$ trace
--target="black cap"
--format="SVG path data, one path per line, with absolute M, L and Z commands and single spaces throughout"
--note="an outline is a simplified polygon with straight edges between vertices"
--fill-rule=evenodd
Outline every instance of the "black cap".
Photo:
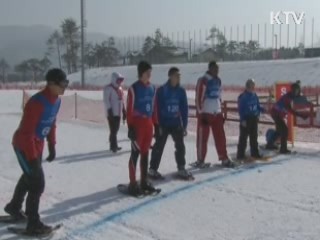
M 168 75 L 169 77 L 178 72 L 179 72 L 179 69 L 176 67 L 171 67 L 168 72 Z
M 143 73 L 153 68 L 152 67 L 147 61 L 140 61 L 138 65 L 138 73 L 139 79 L 143 74 Z
M 208 69 L 211 69 L 213 67 L 218 67 L 218 65 L 216 61 L 210 61 L 208 65 Z
M 66 73 L 62 70 L 58 68 L 53 68 L 48 71 L 46 75 L 46 81 L 48 82 L 52 82 L 56 84 L 59 84 L 63 82 L 68 82 Z
M 296 90 L 300 90 L 300 85 L 298 83 L 294 83 L 291 85 L 291 89 L 292 91 Z

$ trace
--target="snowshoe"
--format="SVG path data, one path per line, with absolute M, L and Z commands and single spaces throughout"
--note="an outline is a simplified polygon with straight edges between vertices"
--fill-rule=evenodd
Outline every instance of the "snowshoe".
M 138 198 L 143 198 L 144 196 L 144 195 L 141 190 L 138 184 L 129 185 L 127 184 L 118 184 L 117 187 L 118 191 L 122 193 L 123 194 L 133 197 Z
M 20 235 L 23 236 L 41 238 L 46 238 L 51 236 L 64 225 L 62 224 L 58 224 L 54 226 L 47 226 L 43 224 L 44 226 L 39 227 L 36 229 L 29 230 L 24 228 L 14 227 L 8 227 L 8 231 L 14 234 Z
M 0 217 L 0 221 L 3 222 L 12 223 L 19 222 L 23 222 L 27 220 L 27 217 L 24 211 L 20 210 L 16 210 L 16 209 L 11 206 L 13 205 L 7 204 L 4 209 L 4 211 L 10 216 L 3 216 L 2 219 Z
M 160 193 L 161 191 L 161 189 L 157 189 L 149 182 L 142 182 L 140 186 L 141 190 L 144 193 L 142 194 L 149 195 L 156 195 Z
M 222 167 L 227 168 L 235 168 L 237 165 L 235 162 L 228 158 L 229 159 L 222 160 L 221 163 Z
M 291 154 L 291 151 L 287 149 L 281 149 L 279 153 L 282 154 Z
M 162 180 L 166 179 L 162 176 L 162 174 L 158 172 L 159 171 L 153 169 L 149 169 L 148 174 L 149 177 L 153 180 Z
M 176 173 L 177 178 L 188 181 L 193 181 L 195 179 L 191 172 L 190 172 L 185 169 L 180 169 L 179 171 L 178 169 L 177 175 Z
M 200 162 L 202 161 L 197 161 L 195 162 L 190 164 L 191 168 L 192 167 L 201 169 L 208 168 L 212 165 L 210 163 Z

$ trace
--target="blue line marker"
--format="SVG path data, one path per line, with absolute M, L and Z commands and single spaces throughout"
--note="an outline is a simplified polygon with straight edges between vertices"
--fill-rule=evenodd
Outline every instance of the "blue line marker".
M 235 170 L 231 170 L 226 173 L 203 180 L 177 189 L 171 192 L 151 198 L 148 200 L 140 203 L 136 205 L 104 217 L 101 219 L 91 224 L 79 229 L 74 230 L 68 234 L 68 239 L 76 237 L 76 236 L 87 237 L 100 231 L 105 231 L 107 224 L 118 220 L 127 215 L 137 213 L 138 211 L 167 199 L 170 199 L 180 193 L 189 191 L 194 190 L 203 185 L 209 183 L 218 182 L 219 180 L 223 180 L 227 178 L 239 176 L 250 171 L 253 171 L 259 168 L 265 168 L 275 166 L 288 161 L 298 159 L 293 159 L 287 156 L 286 158 L 276 161 L 268 163 L 258 164 L 251 166 L 245 166 Z

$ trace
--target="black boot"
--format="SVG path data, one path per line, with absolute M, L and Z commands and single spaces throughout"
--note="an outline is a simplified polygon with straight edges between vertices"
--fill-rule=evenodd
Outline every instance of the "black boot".
M 27 217 L 25 213 L 25 212 L 20 209 L 16 208 L 10 203 L 5 206 L 4 211 L 11 216 L 14 220 L 19 221 L 21 220 L 22 221 L 27 219 Z
M 131 182 L 128 187 L 128 193 L 133 196 L 141 196 L 143 194 L 141 190 L 141 189 L 137 183 L 132 184 Z
M 291 151 L 287 149 L 281 149 L 279 153 L 282 154 L 291 154 Z
M 146 193 L 149 194 L 147 193 L 152 193 L 156 192 L 156 188 L 152 185 L 153 184 L 147 181 L 145 182 L 141 182 L 141 188 L 142 192 Z
M 29 220 L 26 230 L 28 234 L 34 235 L 38 235 L 47 234 L 51 232 L 53 227 L 46 225 L 39 220 Z

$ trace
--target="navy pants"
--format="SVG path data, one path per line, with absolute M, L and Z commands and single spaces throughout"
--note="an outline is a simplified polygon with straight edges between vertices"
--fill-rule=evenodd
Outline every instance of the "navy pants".
M 18 211 L 22 209 L 22 206 L 26 195 L 27 195 L 26 204 L 26 213 L 29 222 L 35 222 L 39 221 L 40 216 L 39 215 L 39 204 L 41 195 L 44 191 L 45 185 L 45 179 L 43 170 L 41 164 L 41 158 L 35 161 L 31 162 L 26 159 L 24 153 L 18 150 L 19 149 L 14 149 L 19 163 L 22 169 L 23 173 L 20 178 L 15 188 L 14 194 L 12 199 L 10 205 Z

